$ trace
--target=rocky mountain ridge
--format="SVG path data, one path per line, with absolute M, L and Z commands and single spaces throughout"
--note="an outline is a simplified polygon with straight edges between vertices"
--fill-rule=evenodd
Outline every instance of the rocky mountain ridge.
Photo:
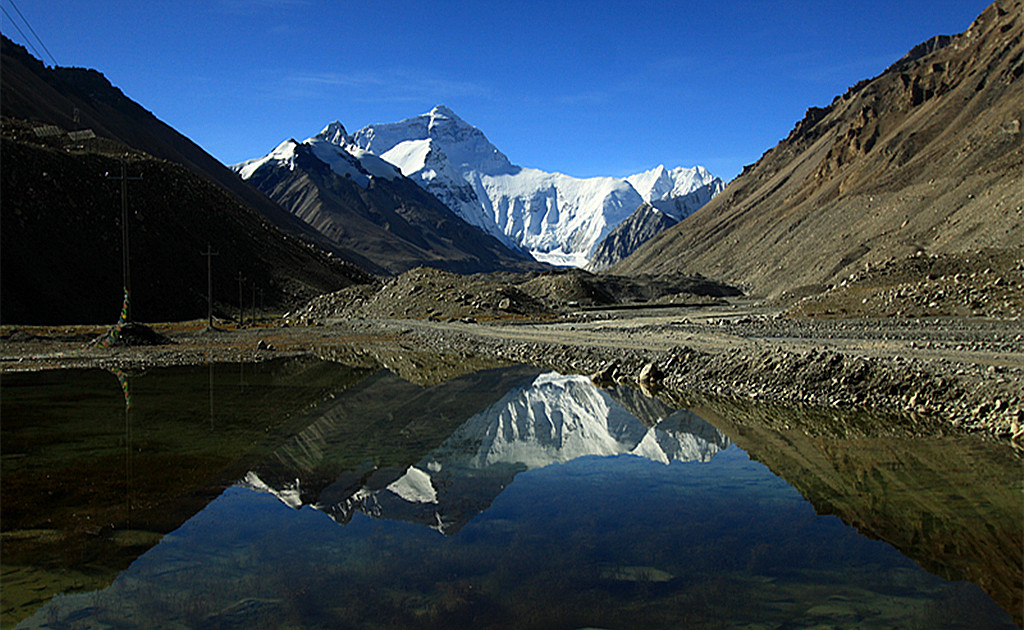
M 812 107 L 786 138 L 745 170 L 714 200 L 677 226 L 655 237 L 615 269 L 616 273 L 695 271 L 741 285 L 758 296 L 793 297 L 818 293 L 869 266 L 892 263 L 917 254 L 957 254 L 980 250 L 1003 252 L 1003 256 L 1019 259 L 1024 238 L 1024 135 L 1020 132 L 1024 111 L 1020 80 L 1024 70 L 1024 10 L 1019 0 L 1001 0 L 990 5 L 962 35 L 933 38 L 914 49 L 876 78 L 859 82 L 825 108 Z
M 329 246 L 320 235 L 244 182 L 203 150 L 123 94 L 96 70 L 45 66 L 22 47 L 2 37 L 2 170 L 2 311 L 4 323 L 31 324 L 116 323 L 124 299 L 121 265 L 121 199 L 117 183 L 109 180 L 126 164 L 128 177 L 143 177 L 128 184 L 132 317 L 139 321 L 165 321 L 206 317 L 207 263 L 200 254 L 209 246 L 217 253 L 212 266 L 215 312 L 223 318 L 239 315 L 239 284 L 243 284 L 246 310 L 251 309 L 259 292 L 263 307 L 285 308 L 321 293 L 371 280 L 370 276 L 351 262 L 367 263 L 351 252 Z
M 375 154 L 399 167 L 404 173 L 466 220 L 513 248 L 521 248 L 543 263 L 583 267 L 597 243 L 645 201 L 680 219 L 689 214 L 725 186 L 703 167 L 667 169 L 663 166 L 627 178 L 597 177 L 584 179 L 517 166 L 487 140 L 483 132 L 461 119 L 450 109 L 441 104 L 425 114 L 398 122 L 369 125 L 349 136 L 333 138 L 341 147 L 354 145 Z
M 112 140 L 157 158 L 179 163 L 228 191 L 282 230 L 330 249 L 329 244 L 315 231 L 250 186 L 241 181 L 226 167 L 193 142 L 160 120 L 142 106 L 127 97 L 97 70 L 71 67 L 48 67 L 28 53 L 25 48 L 2 37 L 2 67 L 3 97 L 0 101 L 0 111 L 5 117 L 53 125 L 63 130 L 92 132 L 99 137 Z M 334 247 L 333 254 L 360 264 L 359 257 Z
M 721 179 L 715 178 L 709 183 L 699 186 L 687 193 L 674 196 L 671 191 L 638 207 L 631 215 L 621 222 L 602 240 L 594 248 L 585 269 L 596 272 L 602 271 L 625 259 L 644 243 L 665 230 L 675 225 L 709 202 L 712 198 L 723 190 L 725 186 Z
M 526 254 L 512 249 L 461 219 L 435 197 L 402 175 L 396 167 L 352 142 L 341 123 L 333 122 L 316 135 L 302 142 L 291 139 L 284 141 L 266 156 L 231 166 L 240 177 L 280 204 L 338 246 L 356 251 L 373 264 L 373 270 L 385 273 L 399 273 L 424 265 L 461 273 L 473 273 L 506 270 L 522 271 L 542 268 Z
M 679 222 L 676 218 L 645 202 L 626 219 L 617 225 L 596 247 L 586 267 L 590 271 L 601 271 L 624 259 L 642 244 L 659 233 L 674 226 Z

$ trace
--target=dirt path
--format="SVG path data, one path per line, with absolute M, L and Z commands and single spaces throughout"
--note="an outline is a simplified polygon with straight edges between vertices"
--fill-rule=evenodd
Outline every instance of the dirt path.
M 738 348 L 771 349 L 799 352 L 827 350 L 880 359 L 902 358 L 926 361 L 994 366 L 1009 369 L 1024 369 L 1024 324 L 1017 322 L 995 322 L 983 320 L 937 320 L 912 326 L 906 323 L 887 321 L 798 322 L 781 318 L 773 311 L 746 309 L 735 311 L 724 308 L 700 308 L 672 312 L 604 313 L 605 319 L 546 324 L 499 325 L 417 320 L 396 320 L 393 325 L 431 333 L 457 332 L 486 340 L 570 345 L 625 350 L 666 351 L 682 345 L 706 352 L 721 352 Z

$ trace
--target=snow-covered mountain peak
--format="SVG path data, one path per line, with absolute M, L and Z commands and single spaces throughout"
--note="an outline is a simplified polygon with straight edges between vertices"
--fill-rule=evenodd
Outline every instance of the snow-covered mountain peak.
M 451 120 L 462 124 L 467 125 L 455 112 L 443 104 L 440 104 L 436 106 L 429 112 L 423 115 L 430 117 L 430 126 L 434 125 L 436 121 L 440 121 Z
M 342 123 L 338 121 L 334 121 L 329 124 L 318 134 L 313 137 L 319 138 L 336 145 L 343 147 L 351 143 L 351 139 Z
M 351 143 L 350 139 L 341 123 L 336 121 L 328 125 L 318 134 L 300 143 L 293 139 L 285 140 L 266 156 L 231 166 L 244 180 L 250 179 L 261 167 L 268 165 L 278 168 L 286 168 L 291 171 L 296 169 L 296 160 L 299 153 L 309 154 L 330 167 L 336 174 L 350 179 L 363 187 L 367 186 L 371 177 L 380 177 L 392 180 L 401 177 L 400 169 L 377 156 Z
M 508 158 L 489 142 L 483 132 L 466 122 L 445 106 L 439 105 L 430 111 L 419 116 L 394 123 L 374 124 L 357 131 L 352 137 L 352 142 L 381 156 L 403 141 L 432 139 L 446 154 L 453 167 L 464 177 L 471 171 L 489 174 L 504 174 L 515 170 Z
M 538 260 L 556 265 L 585 266 L 597 244 L 644 202 L 658 202 L 677 219 L 693 211 L 696 200 L 687 201 L 684 208 L 675 209 L 675 202 L 715 179 L 703 167 L 667 169 L 664 165 L 628 178 L 599 177 L 582 179 L 515 165 L 488 140 L 484 133 L 441 104 L 424 114 L 398 122 L 366 126 L 352 135 L 351 142 L 396 164 L 404 174 L 420 184 L 468 222 L 488 232 L 510 246 L 525 249 Z
M 248 179 L 262 166 L 269 163 L 287 168 L 289 170 L 294 170 L 295 166 L 295 154 L 299 143 L 293 139 L 288 139 L 281 143 L 267 155 L 263 157 L 250 160 L 232 166 L 233 170 L 239 173 L 242 179 Z
M 330 165 L 334 171 L 365 186 L 370 176 L 394 178 L 401 173 L 428 191 L 464 220 L 490 234 L 510 248 L 529 252 L 535 259 L 555 265 L 586 267 L 598 244 L 645 201 L 677 221 L 691 214 L 725 186 L 702 167 L 668 169 L 664 165 L 626 178 L 603 177 L 581 178 L 517 166 L 492 144 L 480 129 L 466 122 L 451 109 L 439 104 L 428 112 L 398 122 L 369 125 L 350 135 L 338 120 L 302 144 L 311 146 L 317 158 Z M 272 156 L 235 166 L 246 180 Z M 274 152 L 285 155 L 287 147 L 282 146 Z
M 651 203 L 689 194 L 702 187 L 712 183 L 716 178 L 712 175 L 702 166 L 696 166 L 691 168 L 679 167 L 672 169 L 667 169 L 663 164 L 655 168 L 644 172 L 629 176 L 626 179 L 647 203 Z

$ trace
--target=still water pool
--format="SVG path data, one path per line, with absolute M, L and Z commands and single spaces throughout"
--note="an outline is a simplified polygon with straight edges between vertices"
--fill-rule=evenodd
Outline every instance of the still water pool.
M 1020 461 L 1004 446 L 948 440 L 886 440 L 807 438 L 736 422 L 746 412 L 726 407 L 693 413 L 626 388 L 598 389 L 587 379 L 519 367 L 478 372 L 426 387 L 391 374 L 312 360 L 290 360 L 263 364 L 172 368 L 139 373 L 84 371 L 4 375 L 2 385 L 3 628 L 415 628 L 419 627 L 610 628 L 1015 628 L 1020 622 Z M 964 469 L 985 477 L 965 489 Z M 936 476 L 956 481 L 956 487 L 934 489 Z M 947 510 L 966 514 L 963 524 L 950 523 Z M 793 486 L 768 467 L 791 472 Z M 1000 492 L 982 490 L 1000 482 L 1012 486 Z

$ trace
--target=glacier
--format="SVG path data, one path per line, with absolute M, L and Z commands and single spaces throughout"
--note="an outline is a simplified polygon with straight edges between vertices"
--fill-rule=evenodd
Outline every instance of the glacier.
M 539 261 L 562 266 L 585 267 L 596 245 L 643 203 L 657 202 L 661 209 L 666 203 L 719 180 L 702 167 L 666 169 L 663 165 L 646 172 L 624 178 L 606 177 L 578 178 L 569 175 L 514 165 L 480 130 L 461 119 L 450 109 L 440 104 L 425 114 L 398 122 L 368 125 L 343 141 L 381 156 L 438 198 L 468 222 L 479 227 L 508 245 L 523 248 Z

